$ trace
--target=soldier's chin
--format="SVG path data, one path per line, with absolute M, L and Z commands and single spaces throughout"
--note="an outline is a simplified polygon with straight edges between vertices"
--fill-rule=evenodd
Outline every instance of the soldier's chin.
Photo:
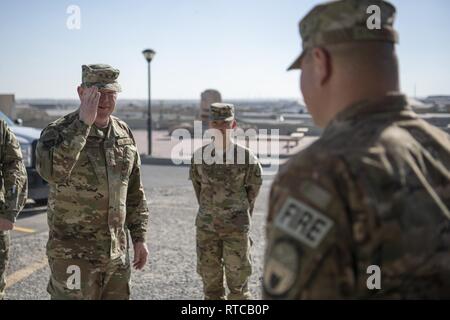
M 110 116 L 110 112 L 104 111 L 103 112 L 99 110 L 97 113 L 96 121 L 98 121 L 102 122 L 106 120 Z

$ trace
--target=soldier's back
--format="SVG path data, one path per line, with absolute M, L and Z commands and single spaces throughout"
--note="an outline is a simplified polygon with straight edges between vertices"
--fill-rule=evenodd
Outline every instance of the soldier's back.
M 409 106 L 405 97 L 400 95 L 393 95 L 374 103 L 360 103 L 339 114 L 325 130 L 321 138 L 309 148 L 295 157 L 281 169 L 272 189 L 269 223 L 274 227 L 269 229 L 276 239 L 268 251 L 268 261 L 265 273 L 265 286 L 266 294 L 283 298 L 429 298 L 450 297 L 450 281 L 448 277 L 450 270 L 450 141 L 448 135 L 419 118 Z M 381 270 L 381 289 L 371 290 L 367 287 L 368 267 L 375 265 Z M 296 269 L 278 251 L 298 255 L 299 262 Z M 272 280 L 290 272 L 283 270 L 283 265 L 295 270 L 284 283 Z

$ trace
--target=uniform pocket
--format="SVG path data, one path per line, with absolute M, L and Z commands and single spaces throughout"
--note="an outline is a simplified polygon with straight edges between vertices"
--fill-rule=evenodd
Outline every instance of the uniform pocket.
M 101 178 L 101 172 L 98 167 L 96 160 L 96 156 L 91 150 L 90 152 L 87 148 L 87 152 L 81 152 L 79 159 L 73 169 L 69 177 L 68 181 L 70 185 L 73 185 L 84 190 L 90 190 L 92 186 L 94 186 L 98 184 Z
M 136 151 L 134 147 L 130 145 L 131 146 L 126 146 L 124 150 L 123 165 L 123 177 L 128 178 L 130 175 L 133 168 L 133 166 L 135 158 L 135 151 Z
M 116 149 L 116 153 L 118 169 L 120 170 L 120 176 L 123 182 L 127 182 L 133 168 L 135 157 L 136 149 L 133 145 L 129 144 L 131 145 L 122 145 L 117 147 Z

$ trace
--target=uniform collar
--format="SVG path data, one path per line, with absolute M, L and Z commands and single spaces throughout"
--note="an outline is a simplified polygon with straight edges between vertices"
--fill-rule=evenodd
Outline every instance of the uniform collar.
M 326 128 L 325 127 L 324 133 L 328 132 L 339 127 L 344 123 L 353 122 L 369 117 L 373 117 L 381 114 L 385 115 L 388 114 L 392 114 L 392 116 L 401 115 L 417 118 L 417 116 L 411 107 L 407 97 L 403 94 L 399 93 L 390 93 L 376 100 L 364 100 L 353 104 L 337 114 L 333 120 L 332 119 Z
M 218 158 L 215 157 L 221 157 L 224 161 L 227 159 L 232 159 L 235 154 L 235 153 L 231 151 L 235 151 L 236 147 L 236 143 L 232 140 L 227 148 L 224 154 L 223 150 L 217 150 L 214 148 L 214 144 L 212 142 L 208 145 L 212 148 L 211 154 L 208 153 L 204 154 L 205 160 L 210 163 L 213 160 Z
M 227 149 L 218 149 L 214 148 L 214 152 L 216 152 L 220 155 L 224 154 L 229 154 L 233 149 L 235 144 L 232 138 L 226 148 Z
M 121 138 L 128 138 L 129 134 L 127 130 L 121 125 L 120 126 L 119 120 L 118 118 L 114 116 L 110 116 L 110 119 L 106 136 L 106 140 L 112 141 Z M 68 115 L 74 119 L 79 117 L 79 109 Z M 93 136 L 98 137 L 97 133 L 94 132 Z M 101 129 L 97 129 L 95 131 L 99 130 Z M 93 131 L 92 129 L 91 132 Z
M 113 116 L 110 116 L 110 130 L 109 128 L 107 137 L 110 138 L 124 138 L 129 137 L 129 135 L 126 129 L 123 128 L 119 123 L 119 119 Z
M 107 134 L 110 129 L 110 122 L 107 127 L 103 128 L 100 128 L 98 127 L 94 124 L 92 125 L 89 133 L 89 137 L 101 138 L 104 139 L 107 135 Z

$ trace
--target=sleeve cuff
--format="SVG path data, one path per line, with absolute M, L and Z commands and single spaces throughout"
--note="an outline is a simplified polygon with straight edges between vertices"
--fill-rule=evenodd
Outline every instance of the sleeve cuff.
M 138 235 L 131 235 L 131 237 L 133 244 L 139 242 L 141 242 L 145 243 L 145 235 L 140 234 Z
M 14 212 L 8 213 L 0 212 L 0 218 L 5 219 L 13 223 L 17 222 L 16 221 L 16 213 Z
M 73 129 L 77 132 L 81 133 L 84 135 L 88 135 L 88 134 L 90 130 L 91 126 L 83 122 L 78 116 L 73 123 Z

